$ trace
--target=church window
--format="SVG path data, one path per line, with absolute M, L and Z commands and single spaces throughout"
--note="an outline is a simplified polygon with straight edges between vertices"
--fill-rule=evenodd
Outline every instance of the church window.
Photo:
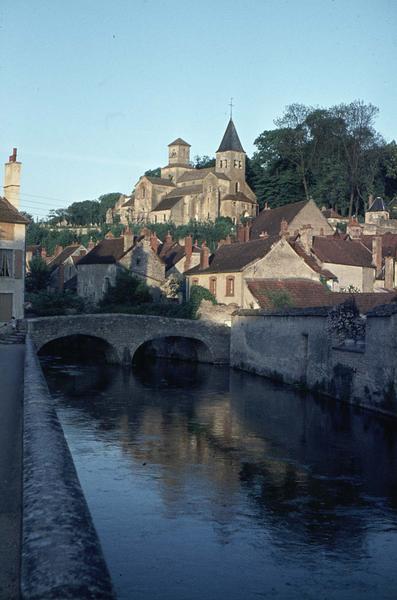
M 234 167 L 238 167 L 238 162 L 235 158 L 234 163 Z
M 241 170 L 242 166 L 242 161 L 239 161 L 239 167 Z
M 235 185 L 235 191 L 236 193 L 240 191 L 239 188 L 239 182 L 236 182 Z
M 228 276 L 226 282 L 226 296 L 234 296 L 235 294 L 235 280 L 234 276 Z
M 227 168 L 227 161 L 225 158 L 224 162 L 224 164 L 225 162 L 224 167 Z
M 222 168 L 223 164 L 223 162 L 224 161 L 220 160 L 219 165 L 220 168 Z
M 217 281 L 216 277 L 211 277 L 209 283 L 209 290 L 216 298 L 216 291 Z

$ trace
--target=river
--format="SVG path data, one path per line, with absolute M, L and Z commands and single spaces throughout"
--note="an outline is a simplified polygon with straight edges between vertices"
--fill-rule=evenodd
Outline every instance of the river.
M 213 366 L 149 359 L 129 370 L 107 365 L 67 364 L 48 356 L 42 363 L 119 598 L 122 600 L 256 600 L 260 598 L 289 599 L 397 599 L 397 428 L 395 422 L 331 400 L 319 399 L 250 374 Z

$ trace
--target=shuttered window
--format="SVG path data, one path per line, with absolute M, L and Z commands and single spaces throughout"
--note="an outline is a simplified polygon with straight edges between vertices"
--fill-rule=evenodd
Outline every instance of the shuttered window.
M 14 260 L 14 274 L 15 278 L 20 279 L 23 277 L 23 251 L 21 250 L 17 250 L 15 251 Z
M 234 296 L 235 294 L 235 278 L 232 276 L 228 276 L 226 282 L 226 296 Z

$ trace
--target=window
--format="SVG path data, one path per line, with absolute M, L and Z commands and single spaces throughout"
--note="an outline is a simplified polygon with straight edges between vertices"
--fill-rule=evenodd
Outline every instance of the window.
M 0 277 L 13 277 L 13 251 L 11 250 L 0 249 Z
M 146 191 L 145 187 L 142 187 L 142 198 L 145 198 L 146 192 Z
M 238 167 L 238 161 L 236 160 L 234 160 L 234 167 Z
M 164 212 L 163 217 L 163 221 L 166 222 L 166 215 Z
M 209 286 L 209 290 L 216 298 L 216 286 L 217 282 L 216 277 L 212 277 L 210 279 Z
M 198 285 L 199 283 L 199 282 L 198 278 L 193 278 L 192 281 L 192 285 Z
M 155 215 L 154 218 L 154 222 L 157 223 L 157 215 Z
M 239 182 L 236 182 L 235 185 L 235 191 L 236 193 L 239 192 Z
M 239 161 L 239 167 L 241 170 L 242 166 L 242 161 Z
M 225 158 L 224 163 L 224 167 L 227 168 L 227 161 Z
M 220 160 L 219 165 L 220 168 L 222 168 L 223 164 L 223 162 L 224 161 Z
M 234 276 L 228 276 L 226 282 L 226 296 L 234 296 L 235 292 L 235 280 Z

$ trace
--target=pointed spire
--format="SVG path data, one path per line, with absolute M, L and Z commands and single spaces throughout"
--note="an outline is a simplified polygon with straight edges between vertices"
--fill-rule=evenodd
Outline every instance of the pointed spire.
M 229 122 L 219 148 L 216 152 L 224 152 L 228 151 L 245 152 L 242 146 L 234 124 L 232 118 L 230 118 Z

